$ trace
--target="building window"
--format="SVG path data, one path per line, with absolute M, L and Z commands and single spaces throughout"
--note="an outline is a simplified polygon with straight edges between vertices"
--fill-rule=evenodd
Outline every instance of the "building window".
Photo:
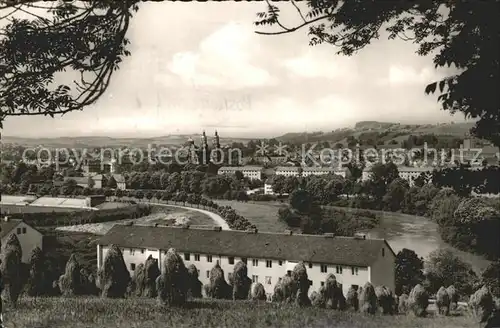
M 358 291 L 359 287 L 358 285 L 351 285 L 351 288 L 357 291 Z
M 26 234 L 26 230 L 27 231 L 25 227 L 22 228 L 22 233 L 25 234 Z
M 324 286 L 325 282 L 323 281 L 321 281 L 320 284 L 322 286 Z
M 200 261 L 200 254 L 194 254 L 194 257 L 195 261 Z
M 247 258 L 241 258 L 241 261 L 246 264 L 247 264 Z
M 311 270 L 313 266 L 312 261 L 311 263 L 310 261 L 308 265 Z
M 338 274 L 342 274 L 342 266 L 336 266 L 336 273 Z
M 252 282 L 254 283 L 258 283 L 258 275 L 252 275 Z
M 267 268 L 271 268 L 272 266 L 272 260 L 266 260 L 266 266 Z
M 271 283 L 271 276 L 266 276 L 265 278 L 266 284 L 271 285 L 272 281 Z
M 327 271 L 327 265 L 322 264 L 321 267 L 321 271 L 322 273 L 326 273 Z
M 311 280 L 309 280 L 309 285 L 312 286 L 313 285 L 313 281 Z
M 356 267 L 351 267 L 352 275 L 358 275 L 358 268 Z
M 287 276 L 291 276 L 292 272 L 291 270 L 287 270 Z
M 142 249 L 141 250 L 141 254 L 144 254 L 144 251 L 146 250 Z
M 252 259 L 252 265 L 256 267 L 257 265 L 258 267 L 258 259 Z
M 232 278 L 233 273 L 229 272 L 228 273 L 228 280 L 231 280 Z
M 21 234 L 21 228 L 17 228 L 17 234 Z
M 382 248 L 382 255 L 384 258 L 385 254 L 385 248 Z
M 185 253 L 184 256 L 184 260 L 186 261 L 190 261 L 190 253 Z
M 134 255 L 135 251 L 135 250 L 131 248 L 130 250 L 129 248 L 129 253 L 130 255 Z
M 283 261 L 281 260 L 279 260 L 279 266 L 282 266 L 283 265 Z
M 282 281 L 282 277 L 281 276 L 278 280 L 280 283 Z
M 234 257 L 229 257 L 228 259 L 228 263 L 232 265 L 234 264 Z
M 135 263 L 131 263 L 130 265 L 130 269 L 133 271 L 135 271 L 136 266 Z
M 206 258 L 207 258 L 207 262 L 212 262 L 212 255 L 207 255 Z

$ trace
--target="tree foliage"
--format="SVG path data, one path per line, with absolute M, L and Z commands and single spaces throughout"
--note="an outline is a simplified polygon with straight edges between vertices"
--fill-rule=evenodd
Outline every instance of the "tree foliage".
M 0 265 L 3 287 L 2 294 L 2 298 L 13 306 L 17 306 L 17 301 L 22 289 L 22 278 L 21 280 L 22 272 L 22 250 L 18 239 L 15 234 L 10 234 L 6 242 L 2 248 L 2 257 Z
M 409 294 L 412 288 L 423 281 L 423 259 L 418 257 L 418 256 L 414 251 L 409 249 L 404 248 L 396 254 L 396 280 L 395 291 L 396 295 Z
M 0 43 L 0 124 L 7 116 L 32 115 L 54 115 L 82 109 L 96 101 L 106 90 L 113 74 L 118 68 L 124 57 L 131 54 L 126 48 L 129 43 L 125 36 L 128 29 L 132 13 L 138 9 L 137 0 L 113 1 L 95 1 L 77 2 L 57 1 L 49 2 L 21 0 L 3 2 L 0 6 L 2 10 L 2 19 L 7 23 L 2 27 Z
M 256 32 L 273 35 L 290 33 L 306 27 L 310 36 L 310 45 L 329 44 L 338 48 L 337 54 L 351 56 L 385 33 L 390 41 L 397 38 L 418 44 L 417 54 L 423 56 L 432 56 L 436 68 L 454 66 L 459 73 L 449 75 L 437 81 L 430 81 L 424 91 L 428 93 L 437 93 L 442 108 L 452 113 L 461 112 L 468 118 L 479 118 L 472 132 L 477 136 L 491 141 L 500 146 L 500 101 L 497 95 L 497 86 L 500 81 L 499 49 L 497 41 L 500 31 L 500 22 L 496 13 L 500 12 L 500 1 L 491 1 L 478 3 L 467 1 L 408 1 L 396 2 L 392 1 L 330 0 L 326 1 L 308 0 L 306 14 L 293 2 L 301 22 L 292 27 L 286 27 L 279 20 L 280 9 L 268 3 L 267 11 L 259 13 L 255 25 L 269 25 L 279 27 L 279 32 Z M 476 86 L 481 80 L 481 87 Z

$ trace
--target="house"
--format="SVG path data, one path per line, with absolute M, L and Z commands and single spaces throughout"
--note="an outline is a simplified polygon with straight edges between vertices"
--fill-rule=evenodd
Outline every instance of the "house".
M 120 174 L 112 174 L 112 175 L 115 180 L 117 184 L 117 189 L 124 190 L 126 189 L 126 184 L 124 176 Z
M 15 220 L 8 217 L 4 217 L 0 223 L 0 236 L 1 244 L 3 245 L 7 242 L 8 238 L 11 234 L 16 234 L 17 238 L 18 238 L 21 245 L 22 253 L 22 263 L 29 263 L 32 251 L 38 246 L 41 250 L 43 246 L 43 235 L 37 230 L 21 220 Z
M 319 175 L 332 174 L 339 175 L 345 178 L 347 174 L 347 168 L 336 169 L 332 167 L 308 167 L 286 166 L 281 166 L 276 168 L 275 173 L 277 175 L 282 175 L 286 177 L 293 176 L 299 176 L 300 173 L 303 177 L 314 175 Z
M 64 181 L 73 180 L 77 183 L 77 185 L 83 188 L 98 188 L 96 189 L 102 188 L 102 184 L 103 176 L 104 175 L 98 174 L 95 175 L 83 177 L 64 177 Z
M 409 183 L 410 187 L 414 185 L 414 182 L 422 173 L 426 173 L 431 174 L 434 169 L 434 168 L 429 166 L 417 167 L 400 166 L 398 169 L 399 173 L 399 177 L 405 180 Z
M 324 283 L 328 274 L 334 274 L 345 295 L 351 286 L 361 286 L 368 282 L 376 285 L 384 285 L 394 291 L 395 285 L 395 254 L 387 242 L 381 239 L 369 239 L 364 236 L 350 237 L 338 237 L 331 234 L 319 235 L 307 235 L 288 233 L 264 233 L 256 231 L 244 231 L 222 230 L 218 227 L 210 229 L 197 229 L 185 227 L 144 226 L 134 225 L 115 225 L 97 242 L 97 261 L 98 269 L 102 266 L 107 252 L 113 244 L 121 248 L 127 268 L 131 273 L 150 256 L 157 259 L 161 269 L 167 249 L 174 248 L 183 259 L 186 266 L 194 264 L 199 272 L 199 279 L 204 284 L 209 283 L 209 272 L 217 262 L 224 271 L 226 282 L 232 274 L 236 263 L 240 261 L 247 263 L 248 275 L 253 281 L 262 283 L 268 296 L 272 294 L 275 286 L 284 275 L 291 273 L 296 264 L 302 261 L 306 264 L 308 276 L 312 283 L 309 292 L 317 291 Z
M 240 171 L 243 175 L 243 176 L 248 178 L 251 179 L 257 179 L 261 180 L 264 168 L 260 166 L 247 166 L 233 167 L 225 166 L 227 167 L 223 167 L 219 168 L 218 173 L 219 175 L 223 175 L 226 174 L 231 175 L 236 173 L 236 171 Z

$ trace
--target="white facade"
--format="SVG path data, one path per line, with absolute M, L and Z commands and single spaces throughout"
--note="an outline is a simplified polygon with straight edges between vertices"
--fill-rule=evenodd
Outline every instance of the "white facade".
M 229 175 L 235 174 L 236 171 L 240 171 L 243 175 L 243 176 L 248 178 L 251 179 L 256 179 L 261 180 L 262 178 L 263 171 L 263 167 L 255 166 L 244 166 L 240 167 L 223 167 L 219 168 L 218 173 L 220 175 L 228 174 Z
M 267 195 L 273 195 L 274 193 L 272 186 L 272 184 L 266 183 L 264 185 L 264 194 Z
M 375 286 L 384 285 L 393 291 L 395 290 L 395 268 L 394 264 L 395 258 L 394 253 L 388 248 L 382 248 L 379 258 L 372 266 L 364 267 L 337 264 L 333 263 L 305 263 L 309 280 L 313 282 L 309 290 L 309 295 L 320 288 L 329 274 L 334 274 L 337 280 L 341 285 L 345 296 L 352 285 L 361 286 L 370 281 Z M 178 254 L 182 257 L 186 266 L 194 264 L 199 272 L 199 279 L 204 285 L 209 283 L 209 273 L 215 264 L 219 263 L 224 272 L 226 282 L 233 273 L 235 263 L 242 261 L 247 262 L 248 276 L 254 283 L 258 282 L 263 284 L 268 298 L 272 295 L 276 284 L 287 272 L 291 272 L 298 262 L 275 259 L 230 257 L 212 254 L 192 253 L 187 253 L 177 249 Z M 131 275 L 139 264 L 144 263 L 149 256 L 158 259 L 158 263 L 161 269 L 166 251 L 154 249 L 121 248 L 124 260 Z M 98 268 L 101 267 L 109 247 L 97 245 Z
M 301 175 L 305 177 L 315 175 L 320 176 L 318 175 L 333 174 L 341 176 L 345 179 L 347 170 L 345 169 L 335 169 L 331 167 L 302 167 L 302 168 L 294 166 L 287 167 L 283 166 L 281 167 L 277 167 L 275 171 L 275 175 L 281 175 L 286 177 L 293 176 L 299 176 L 300 171 L 302 171 Z
M 43 235 L 38 231 L 27 224 L 21 221 L 16 225 L 11 226 L 10 231 L 6 231 L 1 240 L 1 244 L 4 245 L 8 239 L 11 234 L 16 234 L 21 246 L 22 252 L 22 263 L 29 263 L 32 252 L 37 246 L 42 250 L 43 244 Z
M 434 170 L 433 169 L 432 167 L 398 167 L 399 175 L 399 177 L 405 180 L 409 183 L 410 187 L 414 185 L 414 181 L 423 173 L 430 173 Z

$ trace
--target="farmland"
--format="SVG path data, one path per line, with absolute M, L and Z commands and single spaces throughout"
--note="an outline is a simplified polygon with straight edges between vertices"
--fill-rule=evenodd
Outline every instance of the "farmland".
M 266 303 L 256 303 L 248 301 L 231 301 L 197 300 L 192 302 L 185 308 L 163 308 L 153 299 L 136 298 L 130 299 L 103 299 L 95 297 L 69 298 L 21 298 L 17 310 L 6 309 L 4 316 L 7 327 L 67 328 L 100 327 L 146 328 L 151 327 L 278 327 L 327 327 L 390 328 L 394 327 L 457 328 L 478 327 L 473 319 L 467 316 L 418 318 L 403 315 L 391 316 L 376 315 L 372 316 L 358 313 L 310 308 L 297 309 L 297 307 Z

